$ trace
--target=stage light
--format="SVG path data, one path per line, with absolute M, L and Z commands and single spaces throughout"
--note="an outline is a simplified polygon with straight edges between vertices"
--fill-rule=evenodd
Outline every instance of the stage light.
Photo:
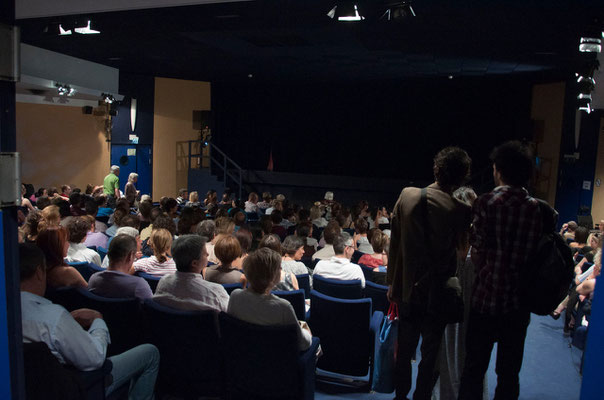
M 591 77 L 587 77 L 579 76 L 577 79 L 577 85 L 580 93 L 587 94 L 591 93 L 595 88 L 595 80 Z
M 345 22 L 356 22 L 366 19 L 359 12 L 357 4 L 350 2 L 342 2 L 338 5 L 335 5 L 327 14 L 327 16 L 333 19 L 337 18 L 338 21 Z
M 416 16 L 414 9 L 411 5 L 412 1 L 399 1 L 386 4 L 387 9 L 386 10 L 380 19 L 385 19 L 389 21 L 406 19 L 412 17 Z
M 59 25 L 59 35 L 62 36 L 66 35 L 70 35 L 72 34 L 72 30 L 68 29 L 66 31 L 60 23 Z
M 592 98 L 591 94 L 584 94 L 582 93 L 577 96 L 577 100 L 578 108 L 580 111 L 584 111 L 588 113 L 588 114 L 592 112 L 591 106 Z
M 73 96 L 75 93 L 75 89 L 72 88 L 68 85 L 64 85 L 56 82 L 55 86 L 57 90 L 59 96 Z
M 579 50 L 581 52 L 593 52 L 600 53 L 602 48 L 601 44 L 602 40 L 597 38 L 589 37 L 581 37 L 580 41 Z
M 115 100 L 114 96 L 110 94 L 104 93 L 102 93 L 102 97 L 101 95 L 103 101 L 108 104 L 112 104 Z
M 91 28 L 91 22 L 89 19 L 87 22 L 87 25 L 83 27 L 77 27 L 74 29 L 76 33 L 83 34 L 98 34 L 102 33 L 98 30 L 95 30 Z

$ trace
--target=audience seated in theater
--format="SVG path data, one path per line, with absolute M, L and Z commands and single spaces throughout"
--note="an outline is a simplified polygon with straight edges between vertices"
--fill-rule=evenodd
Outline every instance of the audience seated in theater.
M 139 230 L 140 224 L 140 222 L 139 218 L 135 215 L 129 214 L 122 217 L 119 222 L 119 226 L 115 232 L 119 231 L 120 228 L 129 227 L 135 228 L 138 234 Z M 113 225 L 111 228 L 116 225 Z
M 569 222 L 563 224 L 560 233 L 565 239 L 569 239 L 573 241 L 575 240 L 575 232 L 578 227 L 578 226 L 577 222 L 573 221 L 569 221 Z
M 109 246 L 107 256 L 109 264 L 107 270 L 95 273 L 90 277 L 88 288 L 91 292 L 100 296 L 112 298 L 138 298 L 142 300 L 147 299 L 152 297 L 152 292 L 148 283 L 143 278 L 129 274 L 136 256 L 137 248 L 137 240 L 131 236 L 124 234 L 119 234 L 114 237 Z
M 246 214 L 242 211 L 236 211 L 238 212 L 234 213 L 233 218 L 232 218 L 235 225 L 235 232 L 239 230 L 242 226 L 245 226 L 247 222 L 247 218 Z
M 258 197 L 257 193 L 253 192 L 251 192 L 248 197 L 248 199 L 245 203 L 245 212 L 250 213 L 258 213 L 259 209 L 258 202 Z
M 21 207 L 27 209 L 28 213 L 34 211 L 35 211 L 35 209 L 29 199 L 25 198 L 25 195 L 27 191 L 25 186 L 23 183 L 21 186 Z
M 140 222 L 139 231 L 142 232 L 146 228 L 151 225 L 151 215 L 153 208 L 152 202 L 147 201 L 140 201 L 138 205 L 138 217 Z
M 87 234 L 92 228 L 90 221 L 83 217 L 73 217 L 66 226 L 69 233 L 69 246 L 66 259 L 67 258 L 68 262 L 88 262 L 101 267 L 101 262 L 100 255 L 94 250 L 88 248 L 84 242 L 87 238 Z
M 372 254 L 365 254 L 361 256 L 358 262 L 359 264 L 363 264 L 376 269 L 380 266 L 388 266 L 388 258 L 387 253 L 389 246 L 389 237 L 380 230 L 376 229 L 373 233 L 371 237 L 371 245 L 374 251 Z
M 40 218 L 39 225 L 38 229 L 39 231 L 48 227 L 55 227 L 59 226 L 61 221 L 61 217 L 59 212 L 59 208 L 55 205 L 49 205 L 43 209 L 40 213 Z
M 159 229 L 153 230 L 151 236 L 148 241 L 148 245 L 153 250 L 153 255 L 149 257 L 144 257 L 134 261 L 131 273 L 138 272 L 142 272 L 157 276 L 161 276 L 176 272 L 176 266 L 174 261 L 170 256 L 170 250 L 173 241 L 172 234 L 166 229 L 161 228 Z
M 286 237 L 282 245 L 283 254 L 281 267 L 284 272 L 296 275 L 310 273 L 304 263 L 300 262 L 305 252 L 303 239 L 298 236 L 291 235 Z
M 281 263 L 281 256 L 276 252 L 268 248 L 261 248 L 249 255 L 244 262 L 244 270 L 249 279 L 249 288 L 232 291 L 228 306 L 228 313 L 239 319 L 253 324 L 271 326 L 296 325 L 300 326 L 298 343 L 301 351 L 309 349 L 312 339 L 312 335 L 309 330 L 302 328 L 297 319 L 293 308 L 288 301 L 271 294 L 273 287 L 280 281 Z
M 30 201 L 37 202 L 40 197 L 48 197 L 48 191 L 46 188 L 42 187 L 41 187 L 30 197 Z M 38 207 L 38 209 L 42 209 L 40 208 Z
M 310 218 L 313 224 L 314 225 L 318 228 L 323 228 L 327 226 L 328 222 L 322 215 L 322 211 L 318 205 L 313 205 L 310 210 Z
M 176 232 L 176 226 L 172 218 L 165 213 L 161 213 L 155 218 L 154 222 L 151 226 L 151 235 L 154 230 L 165 229 L 169 231 L 174 239 Z M 142 255 L 149 257 L 153 255 L 153 249 L 149 245 L 149 237 L 143 241 L 141 239 L 141 245 Z
M 275 286 L 274 290 L 286 291 L 299 290 L 299 285 L 297 279 L 293 273 L 281 270 L 280 276 L 280 280 Z M 261 241 L 258 248 L 268 248 L 274 251 L 279 254 L 282 254 L 282 249 L 280 240 L 277 235 L 272 234 L 264 237 Z
M 355 228 L 354 243 L 356 244 L 358 251 L 367 254 L 373 254 L 374 250 L 369 242 L 367 235 L 369 229 L 369 225 L 367 221 L 363 218 L 359 217 L 355 222 Z
M 188 190 L 186 188 L 182 188 L 178 190 L 178 195 L 175 200 L 177 201 L 178 205 L 185 205 L 185 204 L 187 201 L 188 194 Z
M 194 191 L 189 194 L 189 198 L 185 205 L 185 206 L 192 207 L 199 207 L 201 206 L 199 198 L 199 195 L 197 191 Z
M 129 214 L 129 212 L 124 210 L 121 208 L 116 208 L 115 212 L 112 214 L 113 224 L 106 229 L 105 233 L 106 235 L 111 236 L 115 236 L 116 232 L 119 227 L 121 227 L 122 219 Z
M 71 286 L 69 287 L 87 287 L 88 285 L 86 281 L 76 269 L 66 264 L 64 260 L 67 255 L 69 245 L 68 238 L 68 232 L 64 227 L 58 226 L 51 226 L 40 231 L 36 239 L 36 243 L 42 250 L 45 256 L 47 272 L 46 276 L 48 286 L 52 288 Z
M 241 247 L 238 240 L 234 236 L 223 234 L 224 235 L 219 235 L 214 248 L 215 255 L 218 260 L 218 265 L 214 265 L 206 268 L 204 277 L 207 281 L 223 284 L 231 284 L 240 283 L 245 287 L 246 280 L 245 275 L 231 264 L 241 255 Z
M 180 218 L 178 219 L 177 232 L 178 235 L 182 235 L 194 233 L 198 224 L 205 219 L 205 216 L 201 209 L 192 207 L 185 206 L 181 212 Z
M 49 198 L 54 199 L 52 198 L 60 197 L 58 190 L 56 187 L 50 187 L 48 190 L 48 194 Z
M 314 253 L 312 257 L 313 260 L 317 259 L 324 260 L 329 259 L 336 254 L 334 250 L 333 244 L 336 237 L 341 233 L 341 229 L 337 221 L 331 221 L 325 228 L 323 232 L 323 237 L 326 244 L 323 248 Z
M 63 198 L 59 196 L 57 197 L 56 197 L 51 200 L 51 204 L 56 205 L 58 208 L 61 220 L 63 220 L 66 218 L 71 217 L 70 205 L 68 201 L 63 199 Z
M 218 203 L 217 194 L 218 193 L 214 190 L 209 190 L 206 194 L 206 196 L 204 200 L 204 206 L 208 209 L 216 207 Z
M 107 218 L 114 212 L 112 208 L 108 207 L 108 197 L 104 194 L 100 194 L 94 199 L 97 203 L 98 207 L 98 209 L 96 217 L 107 217 Z
M 163 305 L 182 310 L 213 310 L 226 312 L 230 297 L 222 285 L 204 280 L 202 272 L 207 266 L 207 260 L 208 254 L 205 248 L 205 238 L 195 235 L 183 235 L 174 241 L 172 248 L 172 253 L 176 266 L 177 272 L 164 276 L 159 282 L 152 300 Z
M 163 214 L 163 213 L 160 208 L 155 207 L 151 209 L 150 220 L 151 223 L 146 227 L 142 229 L 141 228 L 140 235 L 142 241 L 143 241 L 147 240 L 150 236 L 152 231 L 154 222 L 155 222 L 156 218 Z M 174 232 L 176 228 L 176 227 L 171 218 L 170 219 L 174 227 Z M 165 215 L 168 219 L 167 215 Z
M 90 246 L 94 246 L 97 248 L 101 247 L 106 249 L 108 245 L 108 236 L 101 232 L 96 232 L 96 222 L 95 218 L 91 215 L 87 215 L 80 218 L 82 218 L 88 224 L 90 228 L 86 235 L 86 237 L 84 241 L 84 245 L 88 247 Z
M 589 230 L 584 227 L 580 226 L 576 228 L 574 241 L 570 243 L 570 246 L 573 251 L 573 254 L 579 249 L 587 245 L 587 240 L 589 236 Z
M 241 249 L 241 255 L 237 259 L 233 261 L 232 266 L 237 269 L 242 270 L 243 261 L 247 256 L 250 250 L 252 243 L 252 233 L 248 228 L 244 226 L 237 230 L 233 235 L 238 241 L 240 245 Z
M 42 210 L 48 206 L 51 205 L 50 198 L 47 196 L 41 196 L 36 199 L 36 207 L 38 210 Z
M 91 197 L 86 197 L 84 201 L 84 206 L 85 214 L 92 217 L 95 226 L 94 229 L 95 232 L 103 233 L 107 230 L 108 226 L 104 222 L 96 220 L 98 212 L 98 205 L 95 199 Z M 102 246 L 105 247 L 107 246 Z
M 354 251 L 353 239 L 348 233 L 344 232 L 335 237 L 333 244 L 335 255 L 329 259 L 319 261 L 314 268 L 313 275 L 318 275 L 328 279 L 345 280 L 360 280 L 363 288 L 365 285 L 365 277 L 360 267 L 350 261 Z
M 87 197 L 78 192 L 72 192 L 69 198 L 70 206 L 70 210 L 71 216 L 81 216 L 86 214 L 84 203 Z
M 260 242 L 265 235 L 264 234 L 260 225 L 258 224 L 252 224 L 252 225 L 248 227 L 252 235 L 252 241 L 250 249 L 250 251 L 255 251 L 258 247 Z
M 39 228 L 39 224 L 42 218 L 41 213 L 37 211 L 33 211 L 28 214 L 23 225 L 19 229 L 22 235 L 25 242 L 35 242 L 37 236 Z
M 285 227 L 281 225 L 282 219 L 283 221 L 282 212 L 278 210 L 274 210 L 270 215 L 273 225 L 271 231 L 272 234 L 277 234 L 275 235 L 279 236 L 280 240 L 284 240 L 287 235 L 287 231 Z
M 258 208 L 263 212 L 268 208 L 270 207 L 272 198 L 271 194 L 268 192 L 263 192 L 262 195 L 262 201 L 257 203 Z
M 167 214 L 173 219 L 176 221 L 178 218 L 178 205 L 177 201 L 173 198 L 171 198 L 165 197 L 167 198 L 163 198 L 160 202 L 160 208 L 163 212 Z
M 229 188 L 225 188 L 224 192 L 223 192 L 221 200 L 219 203 L 221 205 L 229 205 L 232 203 L 231 192 Z
M 297 225 L 295 233 L 303 242 L 304 248 L 304 252 L 305 258 L 311 258 L 317 250 L 318 244 L 317 240 L 312 237 L 313 229 L 313 225 L 308 221 L 302 222 Z
M 269 215 L 275 210 L 283 211 L 283 204 L 284 196 L 282 195 L 277 195 L 277 199 L 272 200 L 271 205 L 270 207 L 265 210 L 265 215 Z M 279 200 L 279 196 L 283 196 L 283 200 Z
M 32 244 L 20 244 L 19 248 L 21 291 L 21 315 L 23 338 L 24 343 L 44 342 L 60 363 L 68 365 L 82 371 L 88 371 L 100 369 L 105 360 L 107 348 L 110 341 L 110 334 L 101 314 L 95 310 L 85 309 L 74 310 L 70 313 L 61 306 L 53 304 L 43 297 L 46 290 L 46 269 L 44 263 L 44 256 L 39 248 Z M 111 373 L 112 381 L 106 385 L 105 394 L 110 395 L 114 390 L 131 381 L 129 388 L 129 399 L 153 399 L 154 388 L 159 366 L 159 350 L 151 344 L 143 344 L 123 353 L 109 358 L 113 365 Z M 55 398 L 53 393 L 48 392 L 48 398 Z
M 216 226 L 214 220 L 205 220 L 198 224 L 196 231 L 196 234 L 204 238 L 206 242 L 206 249 L 208 252 L 208 258 L 214 254 L 214 248 L 216 233 Z
M 142 248 L 142 244 L 137 228 L 125 226 L 118 229 L 115 235 L 127 235 L 135 239 L 137 246 L 135 257 L 135 261 L 143 257 Z M 109 265 L 109 257 L 106 256 L 103 260 L 101 267 L 106 269 Z M 109 247 L 112 239 L 111 237 L 108 242 Z
M 221 235 L 231 235 L 234 233 L 235 225 L 231 218 L 225 217 L 220 217 L 215 220 L 215 234 L 214 238 L 210 240 L 209 246 L 206 245 L 208 250 L 209 256 L 209 261 L 215 264 L 219 264 L 219 261 L 215 254 L 214 247 L 217 241 Z
M 125 198 L 119 198 L 115 203 L 115 210 L 114 212 L 118 210 L 119 209 L 123 210 L 125 214 L 126 215 L 130 214 L 130 206 L 128 202 Z M 115 219 L 114 221 L 115 216 L 113 214 L 109 216 L 108 224 L 110 224 L 111 225 L 115 223 Z
M 286 230 L 288 230 L 296 225 L 298 220 L 297 219 L 297 215 L 292 208 L 288 207 L 282 212 L 282 220 L 279 225 L 283 226 Z
M 273 226 L 273 223 L 270 215 L 262 215 L 260 219 L 259 224 L 263 233 L 264 236 L 267 235 L 271 234 Z

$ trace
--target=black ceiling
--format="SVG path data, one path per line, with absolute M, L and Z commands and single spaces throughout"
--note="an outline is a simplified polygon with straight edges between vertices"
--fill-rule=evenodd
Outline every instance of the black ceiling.
M 392 23 L 379 18 L 384 11 L 383 0 L 357 1 L 365 20 L 357 23 L 336 22 L 325 16 L 337 0 L 260 0 L 256 1 L 143 10 L 24 20 L 19 21 L 23 42 L 118 68 L 122 71 L 170 77 L 218 82 L 253 79 L 263 81 L 316 81 L 397 80 L 423 77 L 496 76 L 509 74 L 532 75 L 558 79 L 571 73 L 584 61 L 585 55 L 578 52 L 579 37 L 591 28 L 601 31 L 604 26 L 594 19 L 604 16 L 604 0 L 506 0 L 474 0 L 468 1 L 418 0 L 412 4 L 418 17 Z M 60 22 L 64 25 L 89 18 L 101 31 L 101 35 L 82 35 L 60 36 L 43 32 L 46 27 Z

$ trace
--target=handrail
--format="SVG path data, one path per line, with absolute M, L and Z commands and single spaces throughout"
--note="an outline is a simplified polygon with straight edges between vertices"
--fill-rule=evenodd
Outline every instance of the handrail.
M 231 178 L 238 186 L 238 198 L 241 198 L 243 185 L 242 182 L 243 170 L 239 165 L 216 146 L 212 144 L 208 144 L 209 152 L 209 156 L 203 155 L 202 140 L 188 140 L 189 152 L 189 169 L 191 169 L 192 161 L 191 163 L 193 157 L 198 157 L 202 159 L 209 159 L 209 165 L 210 172 L 213 164 L 218 166 L 222 171 L 224 184 L 227 185 L 227 177 Z M 192 143 L 199 143 L 199 154 L 192 154 Z M 215 150 L 222 157 L 222 161 L 212 155 Z M 229 170 L 229 163 L 237 172 L 234 176 Z

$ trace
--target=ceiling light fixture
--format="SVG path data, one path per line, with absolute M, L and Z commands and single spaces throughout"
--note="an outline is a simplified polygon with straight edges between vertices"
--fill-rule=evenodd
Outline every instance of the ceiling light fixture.
M 102 97 L 101 95 L 103 101 L 108 104 L 112 104 L 115 100 L 114 96 L 110 94 L 106 93 L 102 93 Z
M 70 35 L 72 34 L 72 30 L 69 29 L 67 30 L 64 29 L 60 23 L 59 25 L 59 35 L 61 36 Z
M 87 24 L 85 27 L 78 27 L 74 29 L 76 33 L 83 34 L 98 34 L 102 33 L 98 30 L 95 30 L 91 28 L 91 21 L 89 20 L 88 19 Z
M 411 17 L 415 17 L 416 15 L 414 10 L 411 5 L 412 1 L 398 1 L 386 4 L 387 8 L 386 10 L 380 19 L 385 19 L 389 21 L 405 19 Z
M 578 109 L 581 111 L 585 111 L 589 114 L 592 111 L 591 106 L 592 98 L 591 94 L 584 94 L 582 93 L 577 96 Z
M 590 37 L 581 37 L 580 41 L 579 50 L 581 52 L 591 52 L 600 53 L 602 49 L 602 44 L 601 46 L 602 41 L 601 39 Z
M 67 96 L 72 97 L 75 93 L 75 89 L 70 87 L 69 85 L 64 85 L 56 82 L 55 86 L 57 90 L 59 96 Z
M 350 3 L 348 4 L 335 5 L 327 14 L 328 18 L 335 19 L 337 16 L 337 20 L 343 22 L 356 22 L 361 21 L 365 19 L 359 12 L 357 4 Z

